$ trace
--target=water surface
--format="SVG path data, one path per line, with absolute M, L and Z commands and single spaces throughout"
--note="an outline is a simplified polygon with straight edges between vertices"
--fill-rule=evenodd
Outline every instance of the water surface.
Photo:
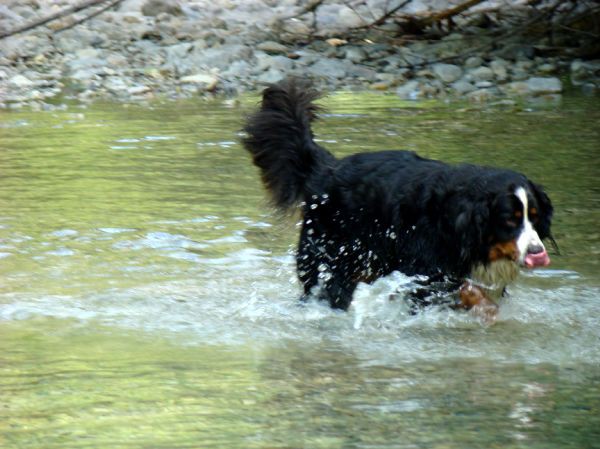
M 298 231 L 295 218 L 280 218 L 269 210 L 257 173 L 238 143 L 242 117 L 257 100 L 171 103 L 142 106 L 107 104 L 49 112 L 0 112 L 0 447 L 17 448 L 203 448 L 207 447 L 250 448 L 571 448 L 600 447 L 600 266 L 600 219 L 599 142 L 600 106 L 596 99 L 566 98 L 561 104 L 504 108 L 402 102 L 389 95 L 337 94 L 324 101 L 329 111 L 315 127 L 320 142 L 338 155 L 399 147 L 451 162 L 470 162 L 518 169 L 545 186 L 556 206 L 554 233 L 561 250 L 549 268 L 524 274 L 503 302 L 498 323 L 488 328 L 468 314 L 435 309 L 412 317 L 401 301 L 388 301 L 389 293 L 406 287 L 411 280 L 399 274 L 359 288 L 349 313 L 334 311 L 319 303 L 299 304 L 293 257 Z

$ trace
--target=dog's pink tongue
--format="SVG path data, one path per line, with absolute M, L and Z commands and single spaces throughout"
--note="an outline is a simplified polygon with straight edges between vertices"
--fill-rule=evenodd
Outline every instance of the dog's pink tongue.
M 524 260 L 525 265 L 527 268 L 531 268 L 543 266 L 548 266 L 550 263 L 550 259 L 545 249 L 542 252 L 534 254 L 527 254 Z

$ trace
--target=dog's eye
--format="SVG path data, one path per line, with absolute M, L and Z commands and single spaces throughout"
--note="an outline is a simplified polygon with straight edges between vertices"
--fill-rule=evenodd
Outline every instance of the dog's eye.
M 523 215 L 521 211 L 517 210 L 516 210 L 511 213 L 508 213 L 503 216 L 503 221 L 506 227 L 513 229 L 517 228 L 520 224 L 522 221 L 522 217 Z
M 535 223 L 536 222 L 540 219 L 539 218 L 538 212 L 536 208 L 531 208 L 529 212 L 529 217 L 531 221 Z

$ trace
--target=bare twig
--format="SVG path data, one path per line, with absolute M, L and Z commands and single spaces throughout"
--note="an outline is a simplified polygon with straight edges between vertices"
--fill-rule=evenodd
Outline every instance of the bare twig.
M 282 21 L 300 17 L 308 13 L 315 13 L 319 6 L 323 4 L 325 0 L 312 0 L 303 8 L 299 11 L 291 15 L 280 17 L 279 20 Z
M 0 39 L 1 39 L 36 28 L 57 19 L 77 12 L 95 5 L 103 3 L 108 0 L 87 0 L 79 4 L 62 10 L 50 15 L 9 31 L 0 33 Z
M 462 13 L 468 9 L 487 0 L 469 0 L 460 4 L 448 9 L 431 15 L 422 20 L 426 26 L 452 17 L 458 15 Z
M 90 19 L 99 15 L 105 11 L 115 6 L 124 0 L 112 0 L 106 5 L 94 11 L 86 16 L 79 19 L 59 29 L 55 30 L 55 33 L 59 33 L 65 31 L 74 27 Z
M 347 7 L 352 10 L 357 17 L 363 22 L 365 22 L 365 20 L 361 14 L 349 1 L 345 1 L 344 3 L 346 6 Z M 369 14 L 370 12 L 372 16 L 372 13 L 369 9 Z M 363 1 L 363 6 L 365 5 Z
M 398 11 L 413 1 L 411 0 L 405 0 L 395 7 L 386 12 L 386 13 L 377 19 L 370 23 L 359 27 L 353 29 L 369 28 L 381 25 L 384 23 Z
M 397 67 L 400 69 L 404 68 L 411 69 L 437 63 L 463 59 L 470 55 L 481 51 L 492 45 L 496 42 L 513 35 L 522 33 L 538 22 L 546 18 L 551 14 L 552 14 L 561 1 L 554 5 L 546 11 L 537 15 L 521 25 L 520 30 L 516 30 L 512 28 L 497 36 L 495 40 L 470 49 L 467 51 L 457 55 L 430 60 L 425 60 L 421 62 Z

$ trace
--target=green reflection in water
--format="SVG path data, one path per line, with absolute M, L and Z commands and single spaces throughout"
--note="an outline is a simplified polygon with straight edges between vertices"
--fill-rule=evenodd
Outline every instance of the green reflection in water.
M 490 365 L 485 361 L 469 360 L 411 363 L 400 366 L 371 366 L 351 353 L 337 351 L 331 344 L 310 348 L 291 346 L 282 351 L 266 347 L 189 346 L 101 329 L 92 332 L 63 321 L 3 325 L 0 331 L 0 378 L 3 402 L 0 412 L 0 441 L 4 447 L 154 447 L 158 448 L 217 447 L 261 448 L 402 447 L 585 448 L 597 447 L 600 418 L 600 374 L 596 366 L 582 366 L 575 370 L 549 365 Z
M 514 320 L 486 333 L 435 327 L 407 332 L 425 353 L 403 364 L 402 332 L 394 329 L 357 330 L 389 345 L 390 360 L 369 356 L 368 341 L 354 353 L 339 341 L 350 324 L 344 316 L 265 330 L 274 311 L 248 301 L 243 319 L 228 320 L 242 298 L 264 289 L 276 305 L 281 296 L 294 297 L 299 289 L 289 283 L 294 268 L 279 262 L 297 238 L 293 220 L 280 220 L 268 211 L 257 172 L 237 143 L 243 115 L 257 102 L 254 97 L 232 106 L 219 103 L 176 103 L 126 107 L 110 104 L 50 113 L 0 111 L 0 448 L 117 447 L 282 447 L 410 447 L 586 448 L 599 446 L 600 372 L 597 359 L 575 364 L 516 360 L 497 364 L 492 353 L 511 354 L 508 345 L 519 336 L 547 342 L 546 353 L 560 351 L 552 343 L 579 339 L 563 351 L 599 347 L 600 335 L 593 315 L 598 289 L 600 251 L 599 104 L 595 99 L 568 98 L 558 107 L 510 110 L 399 102 L 394 96 L 338 94 L 323 101 L 330 111 L 315 126 L 318 138 L 337 155 L 391 148 L 413 149 L 423 155 L 453 162 L 466 161 L 518 169 L 546 186 L 557 208 L 554 232 L 563 254 L 553 259 L 553 267 L 571 274 L 523 281 L 525 291 L 547 299 L 539 313 L 555 317 L 558 325 Z M 213 304 L 211 321 L 197 313 L 185 318 L 220 333 L 244 334 L 244 343 L 215 342 L 181 332 L 172 335 L 159 325 L 179 320 L 194 300 Z M 428 344 L 451 348 L 458 342 L 468 346 L 460 357 L 440 357 L 441 350 L 426 352 Z M 469 349 L 485 337 L 490 357 L 470 358 Z M 551 294 L 560 288 L 574 292 L 568 302 Z M 138 317 L 132 326 L 102 316 Z M 591 311 L 586 321 L 570 310 L 579 306 Z M 560 299 L 561 312 L 554 311 L 552 301 Z

